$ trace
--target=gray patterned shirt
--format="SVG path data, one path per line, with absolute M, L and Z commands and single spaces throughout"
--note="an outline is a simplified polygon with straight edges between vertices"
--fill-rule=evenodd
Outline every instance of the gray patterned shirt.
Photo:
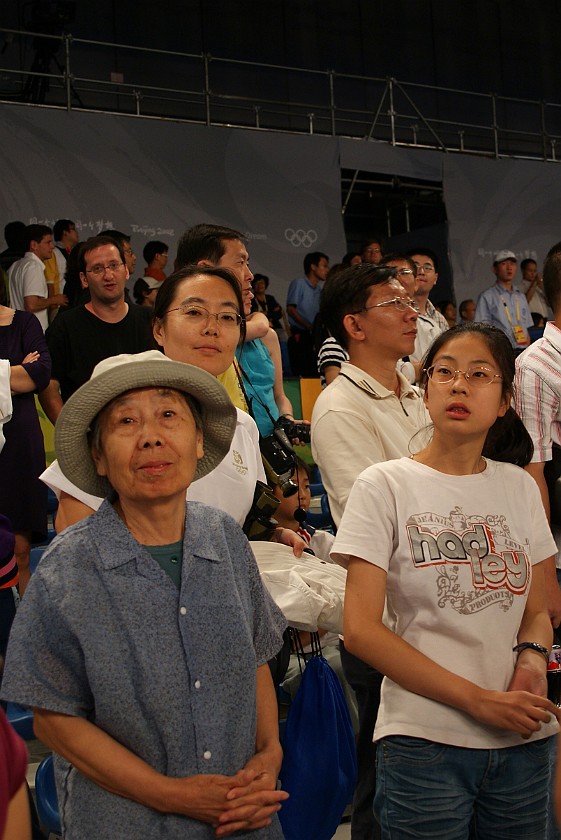
M 181 586 L 179 590 L 124 525 L 107 500 L 94 515 L 67 530 L 52 543 L 32 580 L 13 626 L 2 689 L 3 696 L 19 703 L 88 719 L 163 774 L 177 778 L 202 773 L 234 774 L 252 756 L 255 746 L 255 695 L 256 667 L 266 662 L 281 648 L 285 620 L 262 585 L 253 554 L 239 526 L 226 514 L 198 503 L 187 503 Z M 66 840 L 140 840 L 144 838 L 213 838 L 213 827 L 180 815 L 161 813 L 105 791 L 57 755 L 55 761 L 61 819 Z M 282 839 L 282 833 L 277 818 L 270 827 L 235 837 Z

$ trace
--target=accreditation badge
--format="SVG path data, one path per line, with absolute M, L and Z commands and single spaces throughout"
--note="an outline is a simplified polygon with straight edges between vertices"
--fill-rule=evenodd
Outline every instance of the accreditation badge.
M 518 346 L 524 346 L 528 345 L 529 341 L 523 329 L 520 325 L 513 325 L 512 329 L 515 340 Z

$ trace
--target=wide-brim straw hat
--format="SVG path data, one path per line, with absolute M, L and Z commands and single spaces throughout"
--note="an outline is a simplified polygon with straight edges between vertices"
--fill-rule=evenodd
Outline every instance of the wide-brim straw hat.
M 98 475 L 90 451 L 88 433 L 95 418 L 103 408 L 115 398 L 128 391 L 146 387 L 171 388 L 191 395 L 198 403 L 201 409 L 204 455 L 198 462 L 194 480 L 208 474 L 223 460 L 229 449 L 236 426 L 236 411 L 225 389 L 217 379 L 200 368 L 172 360 L 155 350 L 135 354 L 123 354 L 107 358 L 95 367 L 90 380 L 80 387 L 63 406 L 55 427 L 55 448 L 59 464 L 65 476 L 84 492 L 101 497 L 107 496 L 112 488 L 107 478 Z

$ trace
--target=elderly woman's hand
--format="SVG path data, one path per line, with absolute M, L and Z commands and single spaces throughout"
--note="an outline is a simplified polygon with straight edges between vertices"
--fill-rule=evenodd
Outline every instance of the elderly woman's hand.
M 202 774 L 189 777 L 173 779 L 173 801 L 172 810 L 178 813 L 182 813 L 194 819 L 217 826 L 225 810 L 231 807 L 227 798 L 230 791 L 244 789 L 248 786 L 248 781 L 242 769 L 233 777 L 216 774 Z M 168 784 L 172 780 L 167 779 Z
M 288 798 L 288 792 L 276 789 L 277 774 L 272 769 L 259 771 L 251 767 L 257 756 L 250 760 L 244 769 L 237 774 L 238 786 L 230 790 L 226 796 L 228 802 L 227 808 L 220 817 L 218 826 L 215 833 L 217 837 L 226 837 L 241 829 L 254 830 L 270 824 L 272 816 L 280 809 L 282 802 Z

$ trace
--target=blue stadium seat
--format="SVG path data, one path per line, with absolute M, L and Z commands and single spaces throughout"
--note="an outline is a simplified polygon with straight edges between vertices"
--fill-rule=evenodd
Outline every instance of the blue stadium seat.
M 38 546 L 32 548 L 30 554 L 30 573 L 32 574 L 35 572 L 44 552 L 47 546 Z
M 35 780 L 35 789 L 37 809 L 39 818 L 44 827 L 50 832 L 60 836 L 62 834 L 55 781 L 53 760 L 52 756 L 48 756 L 41 763 L 37 769 Z
M 33 730 L 33 714 L 32 710 L 8 701 L 6 715 L 8 720 L 19 736 L 25 740 L 31 740 L 35 738 Z

